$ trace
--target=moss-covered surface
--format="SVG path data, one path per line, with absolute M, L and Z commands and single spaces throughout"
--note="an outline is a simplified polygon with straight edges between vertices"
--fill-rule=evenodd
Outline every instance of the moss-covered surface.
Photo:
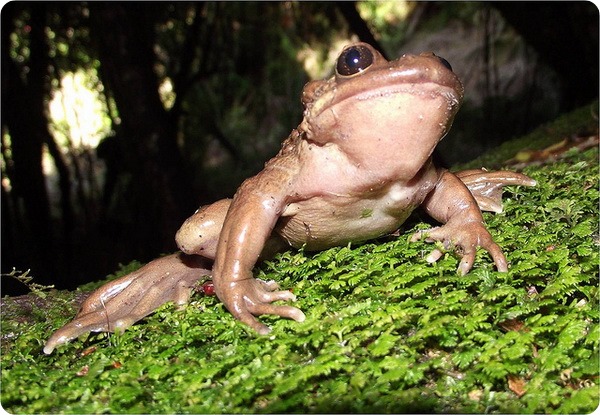
M 511 265 L 509 273 L 496 273 L 488 255 L 481 250 L 473 271 L 461 278 L 456 274 L 457 258 L 449 253 L 433 266 L 423 259 L 433 247 L 425 243 L 408 243 L 408 234 L 429 225 L 413 220 L 401 235 L 354 247 L 341 247 L 314 254 L 288 252 L 259 267 L 256 276 L 275 280 L 298 294 L 298 306 L 308 315 L 304 324 L 265 316 L 273 335 L 261 338 L 234 320 L 215 297 L 199 296 L 181 312 L 169 304 L 120 335 L 94 334 L 58 348 L 50 357 L 42 354 L 42 345 L 51 332 L 69 320 L 77 309 L 70 299 L 75 293 L 49 292 L 45 299 L 33 294 L 19 299 L 3 299 L 1 328 L 2 406 L 11 413 L 99 413 L 373 412 L 584 413 L 593 411 L 599 404 L 598 227 L 598 150 L 594 148 L 584 151 L 568 150 L 561 160 L 524 170 L 539 182 L 535 188 L 510 188 L 506 193 L 505 212 L 484 215 L 492 233 L 503 248 Z M 597 134 L 597 121 L 588 107 L 581 123 L 581 111 L 537 131 L 537 136 L 515 141 L 474 164 L 494 166 L 526 147 L 541 147 L 583 130 Z

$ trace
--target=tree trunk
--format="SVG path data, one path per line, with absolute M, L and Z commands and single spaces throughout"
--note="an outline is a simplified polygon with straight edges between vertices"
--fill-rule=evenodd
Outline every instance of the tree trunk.
M 147 3 L 90 3 L 91 37 L 97 43 L 101 64 L 101 75 L 104 85 L 109 89 L 116 102 L 121 122 L 116 128 L 118 132 L 113 148 L 118 148 L 119 154 L 111 153 L 104 157 L 120 159 L 120 163 L 107 162 L 107 167 L 118 166 L 117 178 L 124 186 L 115 186 L 117 194 L 112 195 L 113 201 L 117 199 L 115 216 L 122 208 L 128 211 L 124 216 L 133 219 L 118 223 L 113 238 L 117 239 L 130 254 L 143 260 L 162 252 L 175 250 L 174 234 L 185 217 L 190 215 L 197 206 L 193 206 L 193 198 L 189 197 L 189 183 L 177 144 L 177 118 L 164 109 L 158 93 L 159 80 L 153 70 L 156 61 L 153 50 L 155 41 L 153 11 L 154 6 Z
M 14 215 L 11 219 L 11 224 L 24 246 L 25 258 L 3 258 L 4 262 L 12 259 L 14 263 L 5 265 L 30 268 L 42 284 L 52 280 L 62 284 L 60 275 L 55 275 L 56 266 L 49 201 L 42 165 L 43 144 L 52 140 L 48 127 L 45 104 L 47 99 L 49 56 L 48 45 L 44 36 L 46 11 L 42 3 L 30 9 L 30 44 L 29 71 L 24 78 L 20 69 L 10 57 L 10 34 L 14 27 L 14 18 L 28 7 L 27 3 L 10 3 L 2 11 L 2 124 L 6 127 L 11 138 L 11 179 Z M 12 230 L 3 230 L 3 236 Z M 8 222 L 4 217 L 3 224 Z

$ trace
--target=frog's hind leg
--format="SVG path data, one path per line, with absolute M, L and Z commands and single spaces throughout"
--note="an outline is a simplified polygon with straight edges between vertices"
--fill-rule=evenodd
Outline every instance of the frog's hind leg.
M 164 303 L 172 301 L 179 305 L 187 303 L 198 280 L 210 274 L 212 261 L 198 256 L 189 256 L 182 253 L 177 253 L 154 260 L 133 273 L 124 276 L 101 287 L 95 291 L 84 301 L 79 312 L 73 320 L 55 332 L 47 341 L 44 348 L 44 353 L 49 354 L 58 346 L 67 342 L 87 332 L 108 331 L 106 332 L 122 331 L 149 314 Z
M 467 187 L 477 202 L 481 211 L 490 211 L 496 213 L 501 213 L 503 209 L 502 202 L 502 196 L 503 186 L 510 185 L 514 185 L 535 186 L 536 181 L 523 174 L 510 171 L 488 171 L 484 169 L 473 169 L 454 173 Z

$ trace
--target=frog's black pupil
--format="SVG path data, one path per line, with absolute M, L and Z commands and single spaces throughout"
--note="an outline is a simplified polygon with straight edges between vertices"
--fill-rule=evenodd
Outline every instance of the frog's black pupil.
M 351 49 L 353 50 L 349 50 L 345 57 L 345 61 L 347 66 L 351 69 L 354 69 L 359 62 L 360 62 L 360 52 L 356 49 Z

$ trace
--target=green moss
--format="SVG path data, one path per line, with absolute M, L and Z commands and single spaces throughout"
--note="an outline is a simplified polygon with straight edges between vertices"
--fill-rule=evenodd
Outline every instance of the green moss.
M 2 407 L 12 413 L 109 413 L 366 412 L 461 412 L 580 413 L 593 411 L 598 405 L 598 344 L 600 333 L 598 310 L 598 150 L 593 149 L 580 153 L 572 151 L 560 162 L 525 169 L 539 184 L 534 188 L 511 188 L 506 194 L 504 213 L 484 215 L 492 233 L 512 264 L 508 273 L 497 273 L 487 253 L 480 251 L 473 271 L 463 277 L 456 275 L 457 258 L 449 253 L 432 266 L 423 259 L 433 247 L 423 242 L 408 243 L 408 234 L 429 226 L 422 223 L 410 224 L 403 235 L 357 246 L 341 247 L 313 254 L 290 251 L 258 267 L 257 277 L 279 280 L 283 287 L 293 289 L 307 318 L 303 324 L 267 316 L 262 319 L 273 328 L 272 336 L 260 337 L 234 320 L 214 297 L 198 297 L 180 312 L 169 304 L 120 335 L 92 334 L 57 349 L 50 357 L 40 351 L 49 334 L 73 316 L 76 307 L 68 300 L 70 293 L 52 292 L 23 306 L 23 299 L 2 299 Z M 550 125 L 529 137 L 541 137 L 549 131 L 567 131 L 568 117 L 561 118 L 560 126 Z M 534 146 L 535 138 L 513 143 L 512 151 Z M 587 129 L 597 126 L 587 107 Z M 512 157 L 505 148 L 496 159 L 505 160 Z M 583 124 L 573 123 L 571 134 L 580 130 Z M 516 380 L 522 391 L 508 385 Z

